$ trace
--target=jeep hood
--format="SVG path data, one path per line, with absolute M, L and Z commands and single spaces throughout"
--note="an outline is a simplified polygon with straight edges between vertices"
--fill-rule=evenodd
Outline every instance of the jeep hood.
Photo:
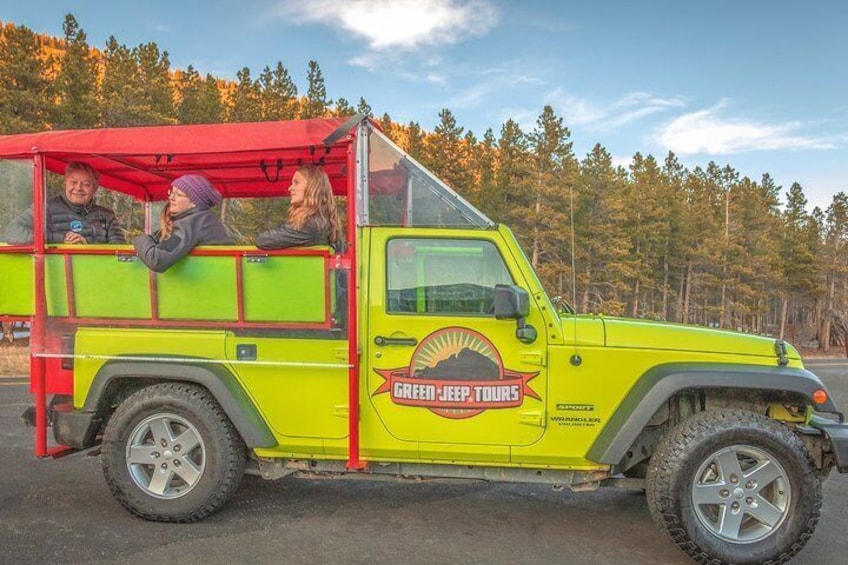
M 609 347 L 648 349 L 735 354 L 768 357 L 775 359 L 777 355 L 775 347 L 776 339 L 724 330 L 720 330 L 677 324 L 604 317 L 605 343 Z M 786 354 L 788 359 L 800 359 L 800 355 L 795 348 L 786 344 Z

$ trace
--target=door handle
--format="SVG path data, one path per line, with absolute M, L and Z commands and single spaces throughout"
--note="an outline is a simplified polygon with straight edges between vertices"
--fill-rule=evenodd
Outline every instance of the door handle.
M 417 345 L 418 341 L 415 337 L 401 338 L 395 338 L 380 336 L 376 336 L 374 339 L 374 343 L 378 346 L 390 345 L 413 346 Z

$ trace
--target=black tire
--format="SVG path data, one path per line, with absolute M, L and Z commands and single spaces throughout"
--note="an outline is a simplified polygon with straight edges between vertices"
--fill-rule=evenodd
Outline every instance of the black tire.
M 681 550 L 697 562 L 710 564 L 785 563 L 801 550 L 812 535 L 820 516 L 822 497 L 822 480 L 803 443 L 785 426 L 764 416 L 743 410 L 723 409 L 699 413 L 682 422 L 659 442 L 651 461 L 647 481 L 647 498 L 650 511 L 655 521 Z
M 242 479 L 246 457 L 246 449 L 242 440 L 221 408 L 207 390 L 197 385 L 171 382 L 153 385 L 140 390 L 128 397 L 112 415 L 104 432 L 102 446 L 102 466 L 106 481 L 113 495 L 130 512 L 147 520 L 167 522 L 192 522 L 204 518 L 219 508 L 235 494 Z

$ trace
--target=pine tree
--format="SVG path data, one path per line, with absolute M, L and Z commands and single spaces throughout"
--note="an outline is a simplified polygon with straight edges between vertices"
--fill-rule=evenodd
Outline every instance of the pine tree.
M 533 239 L 530 252 L 531 262 L 549 288 L 554 288 L 559 296 L 565 291 L 564 282 L 572 276 L 570 264 L 571 251 L 570 232 L 570 203 L 576 180 L 578 165 L 572 149 L 569 130 L 564 126 L 562 118 L 558 117 L 550 106 L 545 106 L 536 123 L 536 127 L 529 137 L 530 145 L 533 152 L 535 212 L 533 222 Z
M 181 74 L 178 85 L 180 100 L 178 107 L 178 119 L 181 124 L 220 123 L 223 112 L 223 106 L 216 79 L 209 73 L 203 81 L 193 66 L 189 65 L 185 72 Z
M 308 64 L 308 70 L 307 79 L 308 85 L 305 104 L 302 110 L 301 117 L 305 119 L 326 117 L 329 113 L 329 107 L 331 102 L 327 99 L 326 88 L 323 75 L 317 61 L 310 60 Z
M 373 112 L 371 107 L 362 96 L 360 98 L 356 108 L 356 113 L 362 114 L 368 117 L 373 117 Z
M 404 145 L 401 146 L 407 153 L 415 159 L 420 162 L 425 158 L 427 148 L 425 140 L 425 133 L 417 122 L 411 121 L 408 125 Z
M 53 125 L 57 129 L 92 128 L 98 124 L 98 101 L 97 62 L 87 42 L 87 37 L 72 14 L 68 13 L 63 24 L 65 40 L 65 50 L 60 59 L 60 69 L 55 83 L 57 100 L 54 109 Z
M 0 134 L 10 134 L 46 130 L 50 118 L 52 94 L 51 84 L 47 76 L 47 68 L 44 60 L 40 55 L 39 40 L 32 30 L 24 26 L 7 26 L 0 38 Z
M 728 327 L 756 332 L 766 332 L 766 319 L 768 312 L 769 296 L 773 288 L 779 288 L 780 282 L 778 275 L 779 240 L 775 235 L 781 232 L 777 195 L 774 186 L 766 176 L 764 184 L 754 182 L 746 176 L 734 186 L 730 211 L 731 236 L 729 250 L 728 279 L 730 286 L 727 297 Z
M 597 143 L 588 155 L 581 161 L 575 196 L 575 220 L 577 296 L 574 301 L 580 312 L 600 312 L 616 315 L 624 314 L 625 303 L 623 295 L 627 290 L 630 273 L 626 270 L 631 241 L 623 231 L 626 204 L 626 181 L 624 171 L 613 166 L 611 154 L 602 146 Z
M 497 141 L 492 129 L 488 128 L 484 134 L 482 142 L 478 146 L 475 157 L 479 163 L 480 174 L 479 183 L 479 201 L 474 203 L 483 213 L 492 218 L 502 214 L 502 208 L 498 207 L 498 194 L 495 180 L 498 166 L 497 149 Z
M 142 124 L 147 125 L 155 125 L 172 124 L 176 122 L 176 113 L 174 103 L 174 91 L 170 74 L 170 62 L 166 51 L 160 52 L 157 44 L 153 42 L 138 45 L 132 52 L 137 64 L 134 84 L 142 93 L 141 99 L 146 116 L 142 116 Z
M 249 68 L 245 67 L 237 73 L 237 83 L 231 94 L 230 105 L 228 115 L 228 121 L 233 122 L 245 122 L 260 121 L 262 117 L 261 90 L 257 82 L 252 80 Z
M 783 279 L 784 285 L 781 289 L 782 302 L 779 337 L 783 340 L 788 322 L 797 325 L 804 322 L 800 308 L 805 298 L 814 293 L 817 287 L 818 271 L 818 264 L 816 260 L 818 234 L 816 233 L 817 219 L 806 211 L 807 200 L 799 183 L 795 182 L 790 187 L 783 216 L 784 232 L 781 244 L 781 254 L 783 258 Z
M 534 186 L 537 186 L 537 179 L 534 174 L 532 159 L 529 149 L 529 140 L 515 120 L 509 119 L 503 124 L 497 146 L 498 152 L 498 165 L 495 180 L 495 191 L 494 198 L 498 211 L 494 220 L 509 224 L 523 248 L 528 253 L 532 245 L 535 210 Z
M 295 119 L 297 115 L 297 90 L 287 70 L 280 61 L 273 70 L 266 66 L 258 79 L 258 83 L 262 120 L 288 120 Z
M 118 43 L 114 36 L 109 36 L 104 53 L 104 74 L 101 89 L 102 102 L 101 107 L 101 123 L 106 127 L 115 127 L 139 125 L 146 123 L 146 115 L 149 109 L 145 105 L 145 96 L 142 86 L 137 83 L 138 76 L 136 59 L 131 51 L 126 45 Z
M 439 114 L 440 121 L 433 133 L 426 138 L 425 165 L 450 187 L 462 194 L 470 185 L 468 171 L 463 168 L 465 160 L 463 153 L 464 149 L 463 138 L 464 128 L 457 125 L 455 118 L 449 109 L 443 109 Z
M 668 237 L 664 246 L 663 255 L 657 278 L 662 280 L 660 288 L 660 317 L 664 320 L 682 320 L 681 311 L 684 279 L 682 275 L 686 245 L 684 235 L 687 230 L 684 213 L 685 205 L 685 179 L 689 173 L 680 163 L 675 154 L 669 150 L 663 163 L 662 172 L 662 189 L 660 198 L 664 200 L 668 216 Z
M 630 179 L 627 190 L 627 199 L 630 204 L 626 208 L 626 217 L 624 227 L 631 241 L 630 259 L 628 269 L 631 275 L 630 309 L 629 314 L 633 317 L 644 317 L 655 318 L 663 315 L 650 296 L 656 296 L 656 274 L 662 263 L 670 233 L 669 211 L 663 184 L 664 179 L 661 169 L 653 156 L 644 157 L 639 153 L 635 153 L 630 166 Z
M 402 141 L 400 138 L 400 129 L 394 122 L 388 113 L 385 113 L 377 120 L 381 127 L 382 132 L 390 139 L 397 144 L 402 145 Z
M 355 112 L 354 108 L 350 104 L 345 98 L 341 97 L 336 101 L 335 108 L 332 115 L 339 117 L 343 117 L 352 116 Z
M 839 336 L 843 342 L 848 353 L 848 322 L 845 318 L 845 313 L 848 308 L 848 195 L 841 191 L 834 196 L 831 204 L 826 211 L 821 259 L 821 266 L 824 277 L 824 294 L 822 302 L 818 332 L 819 349 L 827 353 L 833 339 L 833 323 L 838 321 L 843 335 Z

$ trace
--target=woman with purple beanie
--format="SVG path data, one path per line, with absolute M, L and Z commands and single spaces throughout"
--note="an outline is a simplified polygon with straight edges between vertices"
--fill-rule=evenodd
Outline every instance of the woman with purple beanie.
M 231 245 L 235 243 L 216 214 L 211 208 L 221 202 L 222 196 L 205 177 L 195 174 L 188 174 L 175 179 L 168 194 L 170 215 L 172 222 L 172 231 L 169 237 L 163 239 L 149 235 L 138 236 L 133 241 L 138 257 L 154 272 L 164 272 L 198 245 Z

